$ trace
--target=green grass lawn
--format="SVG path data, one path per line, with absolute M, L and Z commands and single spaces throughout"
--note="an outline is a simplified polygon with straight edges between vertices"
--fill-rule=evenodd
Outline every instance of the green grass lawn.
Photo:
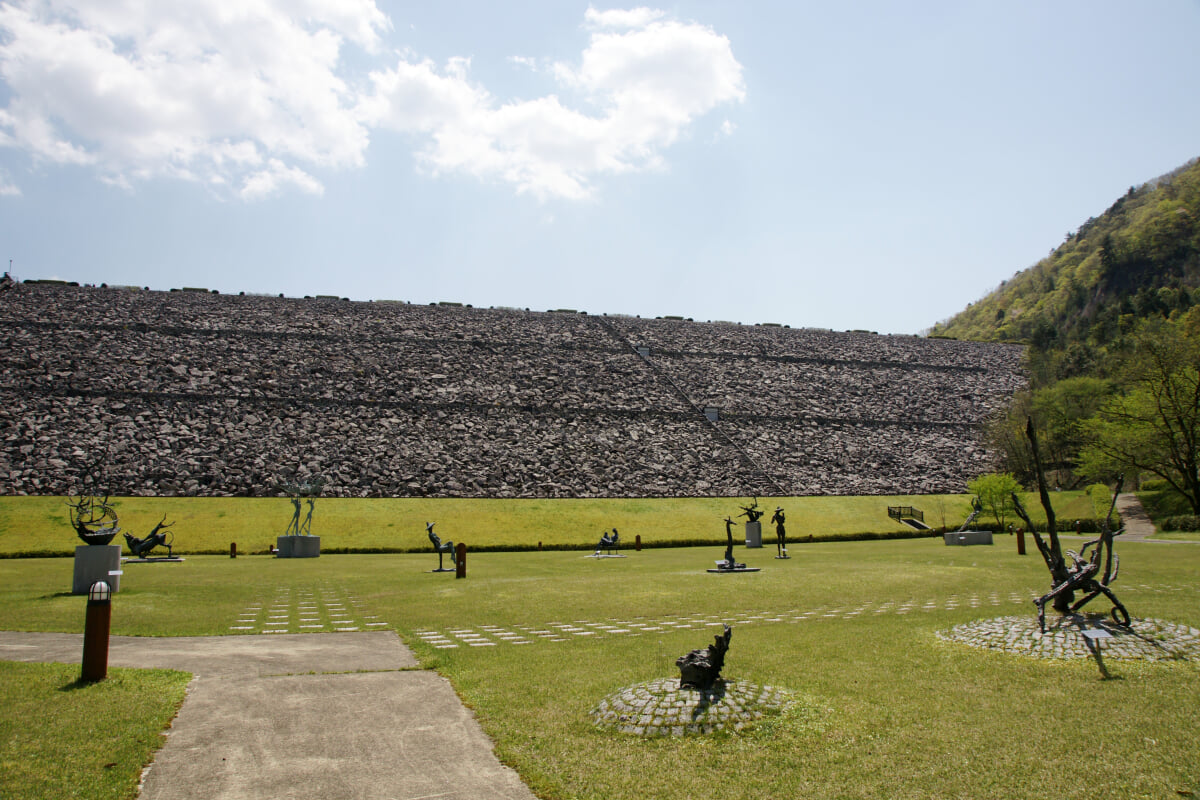
M 183 701 L 189 674 L 167 670 L 110 669 L 106 681 L 90 684 L 78 684 L 79 665 L 0 662 L 0 797 L 28 800 L 57 800 L 71 798 L 126 800 L 136 797 L 142 769 L 162 743 L 162 733 Z
M 312 532 L 321 536 L 324 552 L 342 549 L 416 551 L 430 549 L 424 523 L 432 521 L 443 540 L 466 541 L 471 548 L 526 547 L 594 546 L 604 531 L 616 525 L 624 542 L 632 543 L 638 535 L 647 546 L 695 541 L 724 541 L 724 517 L 737 517 L 750 498 L 493 500 L 483 499 L 325 499 L 316 501 Z M 286 529 L 294 511 L 287 498 L 125 498 L 113 498 L 122 530 L 142 538 L 164 517 L 174 522 L 174 550 L 179 554 L 228 553 L 231 541 L 237 543 L 240 552 L 265 552 Z M 759 498 L 764 538 L 774 540 L 774 530 L 767 523 L 776 505 L 785 507 L 789 539 L 824 538 L 868 533 L 900 533 L 912 530 L 887 517 L 888 506 L 915 506 L 925 512 L 927 525 L 957 528 L 971 511 L 968 494 L 912 497 L 839 497 Z M 0 555 L 69 555 L 80 542 L 71 529 L 65 497 L 0 497 Z M 1092 516 L 1090 500 L 1082 492 L 1054 493 L 1056 513 L 1063 520 Z M 1024 503 L 1037 520 L 1043 518 L 1035 496 Z M 986 525 L 995 522 L 985 515 L 979 522 Z
M 1017 557 L 1014 539 L 1001 534 L 993 547 L 946 547 L 937 539 L 796 545 L 790 561 L 775 561 L 773 547 L 735 552 L 762 573 L 712 576 L 703 571 L 722 555 L 719 547 L 644 550 L 622 559 L 592 559 L 577 551 L 471 554 L 466 580 L 431 572 L 435 554 L 327 555 L 311 560 L 195 556 L 180 564 L 127 565 L 113 608 L 113 633 L 142 635 L 226 634 L 246 605 L 301 588 L 326 587 L 356 596 L 364 609 L 397 631 L 425 665 L 447 676 L 496 742 L 498 755 L 545 798 L 683 798 L 709 793 L 725 798 L 997 797 L 1010 798 L 1177 797 L 1200 792 L 1199 665 L 1192 663 L 1149 664 L 1107 661 L 1113 680 L 1102 681 L 1094 662 L 1054 662 L 994 653 L 938 640 L 935 632 L 969 620 L 1034 612 L 1027 595 L 1047 588 L 1047 572 L 1035 552 Z M 798 697 L 794 708 L 749 732 L 653 741 L 593 728 L 587 714 L 605 695 L 638 682 L 678 675 L 675 658 L 711 641 L 720 621 L 737 618 L 725 675 L 788 688 Z M 1122 576 L 1114 588 L 1132 614 L 1200 627 L 1200 548 L 1185 544 L 1118 543 Z M 85 602 L 69 595 L 71 559 L 0 559 L 0 629 L 79 631 Z M 556 623 L 658 621 L 680 615 L 702 616 L 708 624 L 685 629 L 513 643 L 440 650 L 417 634 L 429 631 L 542 628 Z M 802 622 L 767 622 L 776 613 L 814 611 Z

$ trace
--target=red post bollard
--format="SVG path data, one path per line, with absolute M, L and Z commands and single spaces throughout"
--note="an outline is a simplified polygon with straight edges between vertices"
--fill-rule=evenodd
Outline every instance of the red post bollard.
M 466 555 L 467 549 L 465 543 L 460 542 L 456 547 L 456 579 L 466 577 Z
M 635 551 L 640 552 L 642 548 L 642 543 L 640 534 L 635 536 Z
M 1018 528 L 1017 533 L 1017 537 L 1018 555 L 1026 555 L 1025 538 L 1023 528 Z
M 237 558 L 237 547 L 236 542 L 232 542 L 230 546 L 230 558 Z
M 92 682 L 106 679 L 111 615 L 111 591 L 108 583 L 99 580 L 90 587 L 86 615 L 80 682 Z

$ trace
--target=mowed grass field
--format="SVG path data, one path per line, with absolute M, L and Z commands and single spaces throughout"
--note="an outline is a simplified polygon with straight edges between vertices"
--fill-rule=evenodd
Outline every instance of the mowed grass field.
M 663 548 L 598 561 L 579 551 L 471 553 L 466 580 L 429 572 L 437 563 L 434 553 L 327 555 L 311 560 L 283 560 L 262 556 L 194 556 L 179 564 L 127 564 L 113 608 L 113 633 L 138 635 L 231 634 L 245 608 L 313 588 L 355 597 L 362 611 L 397 632 L 427 667 L 446 676 L 495 742 L 498 754 L 543 798 L 864 798 L 996 797 L 1001 798 L 1187 797 L 1200 793 L 1200 664 L 1106 661 L 1112 680 L 1102 680 L 1095 662 L 1040 660 L 985 651 L 937 639 L 937 632 L 974 619 L 1034 614 L 1029 594 L 1046 590 L 1047 571 L 1034 551 L 1018 557 L 1014 538 L 1002 534 L 991 547 L 947 547 L 938 539 L 815 543 L 794 547 L 790 561 L 775 561 L 773 547 L 735 550 L 736 557 L 763 571 L 745 575 L 711 575 L 703 571 L 722 555 L 719 547 Z M 744 733 L 649 740 L 593 728 L 588 713 L 608 694 L 642 681 L 678 675 L 675 658 L 706 643 L 730 619 L 735 626 L 725 676 L 788 688 L 797 698 L 791 710 Z M 1132 614 L 1200 627 L 1200 547 L 1186 542 L 1118 543 L 1123 568 L 1115 589 Z M 68 595 L 71 559 L 0 559 L 0 628 L 80 631 L 85 601 Z M 690 628 L 568 637 L 557 643 L 528 633 L 529 644 L 516 645 L 491 636 L 495 646 L 437 648 L 428 633 L 471 629 L 544 630 L 558 623 L 646 623 L 687 617 Z M 1108 611 L 1101 600 L 1088 609 Z
M 430 548 L 424 525 L 432 521 L 441 539 L 467 543 L 470 548 L 517 548 L 594 546 L 604 531 L 616 527 L 629 547 L 639 535 L 646 546 L 725 540 L 724 517 L 732 517 L 741 531 L 741 507 L 750 504 L 752 498 L 491 500 L 487 499 L 321 499 L 315 505 L 311 532 L 322 537 L 322 551 L 355 550 L 423 551 Z M 265 552 L 287 528 L 294 510 L 288 498 L 160 498 L 128 497 L 111 499 L 123 530 L 141 538 L 165 517 L 171 523 L 176 554 L 228 553 L 231 542 L 242 552 Z M 888 506 L 914 506 L 924 511 L 929 526 L 957 528 L 971 511 L 969 495 L 759 498 L 764 540 L 774 541 L 774 528 L 767 523 L 777 505 L 786 509 L 788 540 L 821 539 L 869 533 L 901 534 L 912 530 L 888 517 Z M 0 555 L 71 555 L 80 543 L 71 527 L 66 497 L 0 497 Z M 1090 499 L 1080 491 L 1055 493 L 1055 513 L 1063 520 L 1094 517 Z M 1042 513 L 1035 494 L 1024 503 L 1037 520 Z M 995 521 L 985 514 L 978 522 L 987 525 Z

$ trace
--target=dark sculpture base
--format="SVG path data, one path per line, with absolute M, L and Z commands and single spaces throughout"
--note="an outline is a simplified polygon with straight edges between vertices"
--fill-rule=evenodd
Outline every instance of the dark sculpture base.
M 718 574 L 737 573 L 749 573 L 761 571 L 761 568 L 748 567 L 744 564 L 737 564 L 731 567 L 724 564 L 726 562 L 716 562 L 719 566 L 714 569 L 706 569 L 708 573 Z
M 430 570 L 431 573 L 456 572 L 456 568 L 452 567 L 441 567 Z
M 320 537 L 307 535 L 285 535 L 277 537 L 277 543 L 276 558 L 314 558 L 320 555 Z
M 177 563 L 182 562 L 186 559 L 176 556 L 165 556 L 161 557 L 149 556 L 144 557 L 139 557 L 135 558 L 127 557 L 122 558 L 122 563 Z
M 627 557 L 623 554 L 617 553 L 593 553 L 586 557 L 591 558 L 595 558 L 599 559 L 608 558 L 623 558 Z
M 786 553 L 782 555 L 778 555 L 774 558 L 777 560 L 783 560 L 790 559 L 790 555 L 789 557 Z

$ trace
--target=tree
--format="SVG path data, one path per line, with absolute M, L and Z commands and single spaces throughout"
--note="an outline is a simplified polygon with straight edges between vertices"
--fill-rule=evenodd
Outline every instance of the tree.
M 1120 394 L 1111 398 L 1085 426 L 1091 441 L 1081 454 L 1082 471 L 1100 480 L 1126 470 L 1155 474 L 1186 498 L 1196 514 L 1200 515 L 1200 335 L 1200 309 L 1194 308 L 1175 321 L 1146 320 L 1133 336 L 1134 345 L 1119 374 Z
M 1012 498 L 1013 494 L 1022 488 L 1016 478 L 1011 473 L 990 473 L 979 477 L 969 482 L 967 489 L 978 497 L 984 508 L 994 516 L 999 531 L 1003 529 L 1007 515 L 1015 510 Z

